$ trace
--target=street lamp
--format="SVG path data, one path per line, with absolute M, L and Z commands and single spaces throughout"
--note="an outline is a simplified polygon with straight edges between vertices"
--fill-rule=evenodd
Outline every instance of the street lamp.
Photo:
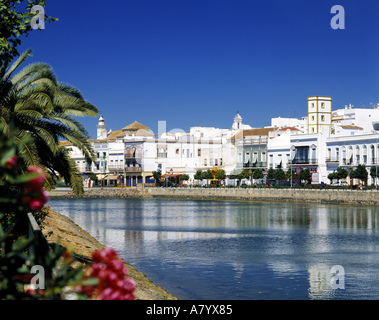
M 291 173 L 291 181 L 290 185 L 292 189 L 292 175 L 293 171 L 292 168 L 293 160 L 294 156 L 293 158 L 292 154 L 295 150 L 296 149 L 294 145 L 292 145 L 290 149 L 290 154 L 291 168 L 290 167 Z
M 104 153 L 103 158 L 103 174 L 102 185 L 102 189 L 103 187 L 103 183 L 105 176 L 105 162 L 106 156 Z

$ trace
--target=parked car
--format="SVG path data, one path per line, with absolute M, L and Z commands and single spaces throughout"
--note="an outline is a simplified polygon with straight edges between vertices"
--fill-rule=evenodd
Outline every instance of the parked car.
M 166 181 L 160 184 L 162 185 L 159 186 L 164 187 L 177 187 L 177 184 L 174 183 L 169 181 Z

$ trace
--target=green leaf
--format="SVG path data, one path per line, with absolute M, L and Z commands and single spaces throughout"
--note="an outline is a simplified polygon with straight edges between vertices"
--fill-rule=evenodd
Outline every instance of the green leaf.
M 19 176 L 15 178 L 10 176 L 8 176 L 8 179 L 11 184 L 22 184 L 30 181 L 39 176 L 40 176 L 40 173 L 33 173 L 31 174 L 26 174 Z
M 4 166 L 7 161 L 13 156 L 15 155 L 16 151 L 15 147 L 10 149 L 5 151 L 5 152 L 2 156 L 0 163 L 1 166 Z
M 90 278 L 86 280 L 81 283 L 82 286 L 95 286 L 99 284 L 99 279 L 95 278 Z

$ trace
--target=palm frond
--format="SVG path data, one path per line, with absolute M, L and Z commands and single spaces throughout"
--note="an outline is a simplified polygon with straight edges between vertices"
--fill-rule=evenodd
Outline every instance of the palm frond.
M 13 133 L 12 137 L 19 145 L 20 152 L 25 166 L 36 164 L 43 168 L 51 175 L 53 181 L 57 174 L 63 177 L 72 187 L 77 194 L 83 194 L 83 181 L 74 161 L 70 158 L 68 150 L 59 144 L 59 140 L 63 138 L 69 141 L 81 150 L 89 162 L 95 161 L 95 153 L 89 141 L 88 133 L 82 124 L 73 117 L 78 116 L 97 116 L 99 112 L 95 106 L 85 100 L 81 92 L 72 85 L 58 82 L 51 66 L 44 63 L 34 63 L 27 66 L 17 73 L 14 73 L 31 54 L 31 50 L 26 50 L 17 61 L 10 66 L 0 68 L 0 134 L 8 134 Z
M 23 52 L 20 56 L 10 67 L 3 77 L 3 81 L 8 81 L 14 71 L 29 57 L 32 56 L 32 49 L 27 49 L 27 50 Z

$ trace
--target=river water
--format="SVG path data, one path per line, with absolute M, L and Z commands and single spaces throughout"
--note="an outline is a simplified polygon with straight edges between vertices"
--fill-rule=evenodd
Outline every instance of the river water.
M 158 199 L 52 199 L 49 204 L 54 210 L 67 216 L 102 243 L 116 249 L 125 260 L 145 274 L 156 283 L 181 299 L 197 299 L 201 300 L 220 299 L 230 300 L 237 299 L 379 299 L 379 211 L 375 207 L 365 206 L 292 203 Z

